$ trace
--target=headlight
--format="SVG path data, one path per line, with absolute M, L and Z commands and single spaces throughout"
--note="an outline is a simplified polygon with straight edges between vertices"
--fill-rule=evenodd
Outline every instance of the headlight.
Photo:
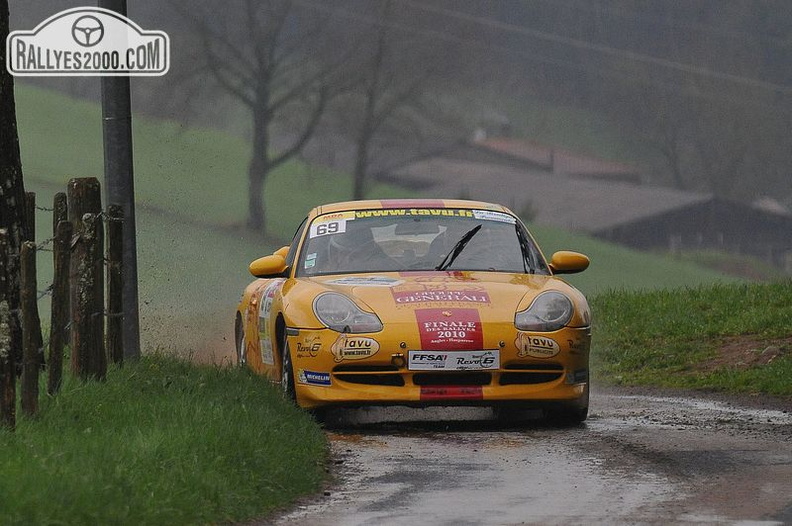
M 515 326 L 521 330 L 545 332 L 555 331 L 563 327 L 571 319 L 573 312 L 573 306 L 570 300 L 564 295 L 558 292 L 544 292 L 536 297 L 528 309 L 516 313 L 515 318 Z
M 329 328 L 338 332 L 353 333 L 364 333 L 381 331 L 383 327 L 381 322 L 375 314 L 363 311 L 351 300 L 345 296 L 337 293 L 325 293 L 320 295 L 314 300 L 313 307 L 314 312 L 318 319 Z

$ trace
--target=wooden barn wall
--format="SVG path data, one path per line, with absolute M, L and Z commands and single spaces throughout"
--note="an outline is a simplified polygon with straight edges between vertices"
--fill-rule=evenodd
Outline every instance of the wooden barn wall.
M 625 224 L 595 233 L 596 237 L 642 250 L 663 249 L 674 251 L 685 249 L 715 249 L 737 254 L 745 254 L 755 256 L 783 267 L 787 266 L 792 256 L 792 217 L 762 211 L 737 203 L 718 200 L 689 206 L 660 215 Z

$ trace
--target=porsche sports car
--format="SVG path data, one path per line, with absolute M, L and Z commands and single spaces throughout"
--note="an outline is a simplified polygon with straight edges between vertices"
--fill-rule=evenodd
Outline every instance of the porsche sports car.
M 574 422 L 584 421 L 588 413 L 589 385 L 590 309 L 583 294 L 556 276 L 583 271 L 590 265 L 587 256 L 571 251 L 555 252 L 548 262 L 519 218 L 503 206 L 478 201 L 397 199 L 343 202 L 315 207 L 298 228 L 290 245 L 250 263 L 249 271 L 258 278 L 245 289 L 236 314 L 237 360 L 280 384 L 284 393 L 303 408 L 314 409 L 328 406 L 391 405 L 488 405 L 500 409 L 512 407 L 544 409 L 548 416 Z

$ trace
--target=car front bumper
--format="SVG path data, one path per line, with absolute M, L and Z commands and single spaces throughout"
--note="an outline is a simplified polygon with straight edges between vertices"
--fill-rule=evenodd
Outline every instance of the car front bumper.
M 291 329 L 288 342 L 292 355 L 298 404 L 306 409 L 332 405 L 356 406 L 363 405 L 494 405 L 519 402 L 527 405 L 559 402 L 574 406 L 585 406 L 588 402 L 590 327 L 566 328 L 550 333 L 533 333 L 518 331 L 512 327 L 492 331 L 483 341 L 482 349 L 444 353 L 467 363 L 463 358 L 468 352 L 474 358 L 486 353 L 496 357 L 496 362 L 485 365 L 475 363 L 465 370 L 435 369 L 414 362 L 418 355 L 412 353 L 439 355 L 444 352 L 412 350 L 409 340 L 405 341 L 402 334 L 381 333 L 362 335 L 342 335 L 328 329 Z

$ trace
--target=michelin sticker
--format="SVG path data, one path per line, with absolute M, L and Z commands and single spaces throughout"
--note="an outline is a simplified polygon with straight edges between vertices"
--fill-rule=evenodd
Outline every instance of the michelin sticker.
M 556 341 L 547 337 L 531 335 L 520 331 L 515 341 L 515 344 L 518 350 L 518 357 L 550 358 L 557 355 L 560 351 L 560 347 Z
M 331 378 L 329 373 L 309 371 L 309 370 L 300 369 L 297 376 L 300 383 L 303 384 L 321 386 L 331 386 Z

